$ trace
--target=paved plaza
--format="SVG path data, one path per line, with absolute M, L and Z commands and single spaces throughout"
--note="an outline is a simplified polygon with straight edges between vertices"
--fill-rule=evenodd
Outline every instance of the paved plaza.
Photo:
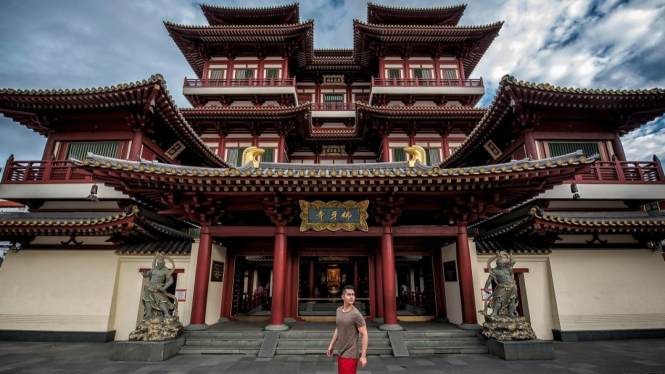
M 0 373 L 93 373 L 98 374 L 121 373 L 226 373 L 250 374 L 257 373 L 301 373 L 324 374 L 338 372 L 333 360 L 325 356 L 278 356 L 273 359 L 234 355 L 181 355 L 161 363 L 115 362 L 111 360 L 114 343 L 60 343 L 0 342 Z M 489 355 L 468 354 L 464 355 L 442 355 L 406 358 L 397 358 L 386 356 L 368 358 L 368 366 L 358 373 L 582 373 L 665 373 L 665 339 L 605 341 L 568 343 L 554 342 L 556 359 L 552 361 L 535 361 L 507 362 Z

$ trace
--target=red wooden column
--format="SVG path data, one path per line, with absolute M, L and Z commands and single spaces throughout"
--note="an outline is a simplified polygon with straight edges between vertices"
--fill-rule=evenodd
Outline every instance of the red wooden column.
M 462 310 L 463 324 L 468 325 L 476 325 L 477 323 L 474 291 L 471 260 L 469 250 L 466 222 L 458 222 L 457 251 L 457 256 L 459 275 L 459 283 L 462 306 Z
M 130 151 L 128 159 L 131 160 L 140 160 L 140 156 L 141 148 L 143 141 L 143 132 L 139 129 L 133 129 L 134 133 L 133 137 Z
M 294 268 L 291 253 L 291 249 L 287 242 L 286 266 L 285 289 L 285 305 L 284 309 L 285 313 L 285 317 L 290 318 L 292 317 L 292 311 L 293 289 L 293 272 Z
M 230 313 L 233 288 L 233 277 L 235 270 L 235 254 L 232 253 L 230 249 L 227 248 L 226 260 L 225 267 L 224 280 L 222 298 L 222 302 L 220 314 L 220 322 L 228 322 L 231 315 Z
M 309 277 L 309 298 L 314 298 L 314 287 L 315 289 L 314 281 L 315 283 L 314 274 L 314 260 L 310 260 Z
M 281 134 L 279 134 L 280 136 L 278 144 L 277 156 L 276 157 L 275 162 L 282 163 L 284 162 L 285 142 L 285 135 Z
M 353 275 L 353 285 L 357 295 L 358 291 L 358 261 L 356 258 L 354 262 Z
M 382 161 L 385 162 L 389 162 L 390 160 L 390 151 L 388 141 L 388 137 L 385 133 L 382 137 Z
M 444 279 L 445 275 L 443 269 L 441 249 L 436 249 L 433 257 L 434 265 L 435 296 L 436 299 L 437 315 L 440 321 L 443 317 L 447 320 L 447 313 L 445 291 L 445 284 Z
M 383 280 L 384 316 L 384 323 L 378 327 L 380 330 L 389 331 L 396 331 L 403 330 L 401 326 L 397 324 L 397 315 L 395 277 L 395 269 L 394 254 L 392 230 L 392 226 L 383 226 L 381 246 L 382 266 Z
M 197 256 L 196 277 L 195 276 L 194 293 L 192 303 L 192 310 L 190 324 L 184 328 L 190 330 L 204 330 L 210 328 L 205 322 L 206 308 L 210 275 L 212 244 L 212 239 L 209 225 L 202 225 L 201 230 L 199 248 Z
M 538 153 L 537 155 L 536 145 L 532 129 L 528 129 L 524 131 L 524 142 L 527 155 L 530 159 L 534 160 L 538 159 Z
M 276 229 L 274 246 L 273 269 L 273 283 L 271 284 L 272 294 L 272 302 L 270 323 L 265 329 L 269 331 L 279 331 L 288 330 L 288 326 L 284 325 L 285 302 L 286 292 L 286 266 L 287 260 L 286 231 L 284 225 L 277 225 Z
M 614 153 L 619 161 L 627 161 L 623 146 L 620 140 L 620 134 L 617 132 L 615 132 L 615 136 L 612 140 L 612 146 Z
M 52 138 L 53 132 L 49 131 L 48 139 L 46 144 L 42 158 L 42 160 L 50 160 L 52 155 L 54 156 L 55 149 L 55 145 L 56 141 Z
M 376 253 L 375 267 L 376 269 L 375 285 L 376 291 L 376 301 L 377 305 L 376 318 L 383 318 L 384 314 L 383 292 L 383 288 L 382 286 L 383 282 L 382 267 L 382 260 L 380 248 L 377 248 Z

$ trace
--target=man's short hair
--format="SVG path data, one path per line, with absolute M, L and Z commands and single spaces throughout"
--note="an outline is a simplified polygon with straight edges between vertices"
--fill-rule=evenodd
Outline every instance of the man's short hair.
M 355 294 L 355 288 L 351 285 L 347 285 L 343 287 L 342 292 L 342 294 L 343 296 L 346 292 L 346 290 L 350 290 L 354 291 Z

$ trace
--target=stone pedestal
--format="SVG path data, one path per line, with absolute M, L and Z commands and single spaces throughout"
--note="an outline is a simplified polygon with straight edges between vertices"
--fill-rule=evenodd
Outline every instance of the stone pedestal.
M 174 340 L 158 342 L 130 341 L 116 342 L 114 348 L 112 361 L 132 361 L 155 362 L 160 362 L 177 355 L 179 352 L 179 348 L 185 344 L 185 338 L 184 336 Z
M 486 339 L 494 339 L 504 341 L 536 340 L 536 336 L 531 327 L 524 317 L 486 316 L 482 334 Z
M 551 360 L 555 359 L 554 350 L 552 341 L 531 340 L 519 341 L 501 341 L 493 339 L 487 339 L 484 344 L 488 347 L 489 353 L 502 359 L 507 361 L 528 360 Z
M 180 322 L 178 316 L 174 317 L 154 317 L 142 320 L 133 332 L 129 336 L 129 341 L 161 342 L 174 340 L 180 336 L 182 332 L 183 326 Z

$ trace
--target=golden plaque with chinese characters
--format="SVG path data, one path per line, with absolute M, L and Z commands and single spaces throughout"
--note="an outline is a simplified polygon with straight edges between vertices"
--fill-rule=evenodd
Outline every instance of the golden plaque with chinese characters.
M 318 201 L 308 202 L 300 199 L 301 214 L 300 215 L 302 221 L 300 229 L 301 232 L 309 230 L 320 231 L 325 230 L 336 231 L 340 230 L 351 231 L 357 230 L 368 231 L 368 226 L 366 221 L 368 216 L 367 210 L 369 203 L 368 199 L 360 202 L 350 201 L 343 202 L 335 201 L 326 202 Z

